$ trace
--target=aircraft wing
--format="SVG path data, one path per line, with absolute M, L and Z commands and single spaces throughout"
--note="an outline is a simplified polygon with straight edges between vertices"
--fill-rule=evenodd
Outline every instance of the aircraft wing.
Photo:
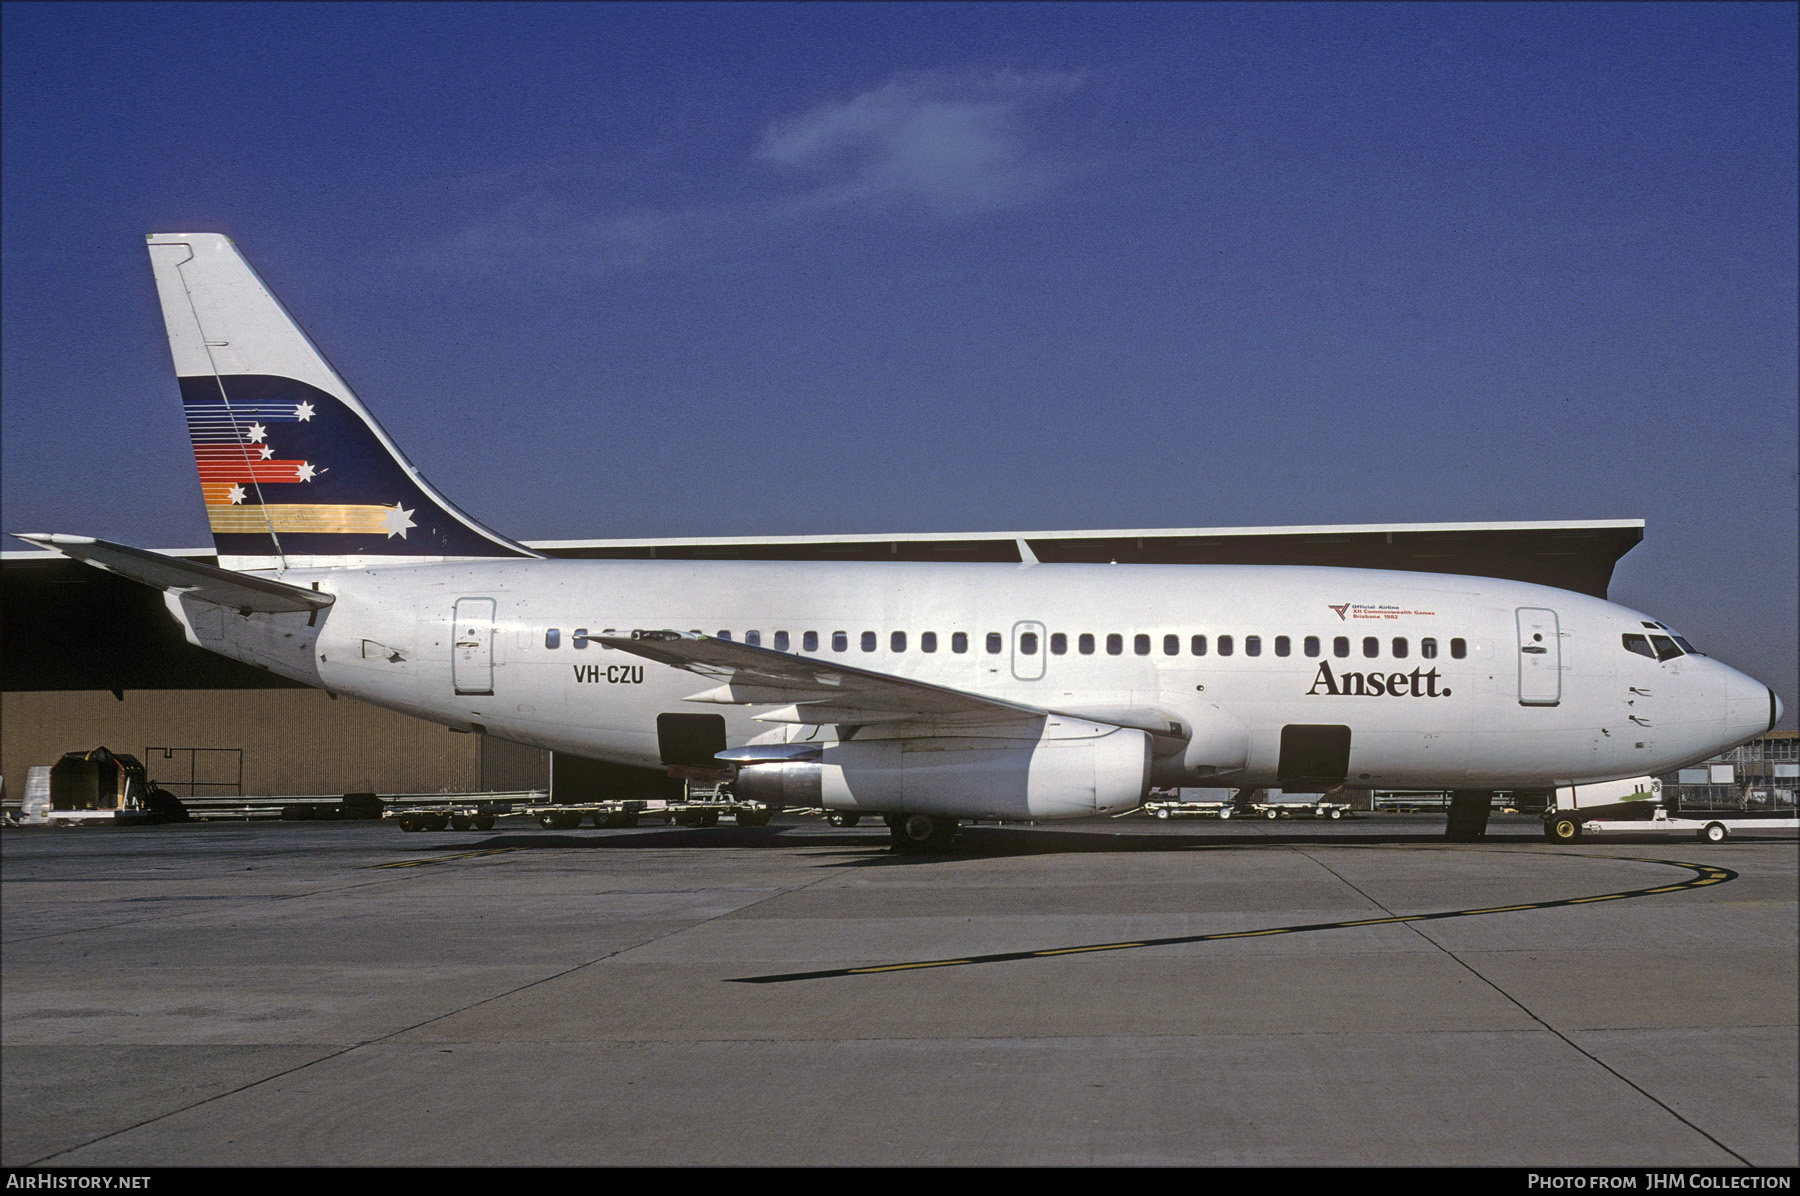
M 335 596 L 269 579 L 88 537 L 56 534 L 16 534 L 19 539 L 59 552 L 90 565 L 164 591 L 179 593 L 245 613 L 310 612 L 332 605 Z
M 783 706 L 759 717 L 767 721 L 814 724 L 895 722 L 923 718 L 942 718 L 982 722 L 1038 717 L 1047 713 L 1044 709 L 882 673 L 707 636 L 666 630 L 639 631 L 629 637 L 589 635 L 585 639 L 717 681 L 717 687 L 691 696 L 688 701 Z

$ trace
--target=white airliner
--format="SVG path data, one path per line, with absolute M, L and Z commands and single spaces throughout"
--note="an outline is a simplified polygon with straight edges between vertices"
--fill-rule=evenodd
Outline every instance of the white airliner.
M 730 769 L 740 798 L 886 815 L 898 849 L 944 846 L 960 819 L 1039 820 L 1116 813 L 1139 805 L 1150 786 L 1534 790 L 1668 771 L 1771 729 L 1782 707 L 1769 687 L 1701 653 L 1657 619 L 1590 596 L 1522 582 L 1440 574 L 1297 566 L 1038 564 L 1021 540 L 1021 564 L 554 560 L 482 527 L 427 484 L 224 235 L 151 234 L 149 250 L 221 569 L 86 537 L 30 534 L 22 538 L 160 589 L 193 644 L 293 679 L 454 727 L 622 765 Z

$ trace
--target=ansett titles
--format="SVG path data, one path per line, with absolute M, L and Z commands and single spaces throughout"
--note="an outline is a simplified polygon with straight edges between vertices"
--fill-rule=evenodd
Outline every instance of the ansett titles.
M 1435 668 L 1427 670 L 1416 668 L 1409 673 L 1397 672 L 1346 672 L 1334 675 L 1328 662 L 1321 661 L 1308 695 L 1412 697 L 1449 697 L 1452 690 L 1437 687 L 1440 675 Z

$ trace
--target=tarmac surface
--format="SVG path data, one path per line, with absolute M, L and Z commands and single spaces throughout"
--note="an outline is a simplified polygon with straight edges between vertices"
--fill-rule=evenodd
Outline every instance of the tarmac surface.
M 8 829 L 0 837 L 0 1163 L 74 1168 L 188 1165 L 1185 1165 L 1794 1166 L 1799 1163 L 1798 850 L 1793 834 L 1737 835 L 1722 845 L 1648 834 L 1552 845 L 1532 818 L 1497 816 L 1481 843 L 1446 843 L 1440 816 L 1384 815 L 1336 823 L 1114 820 L 1048 827 L 967 827 L 946 856 L 893 856 L 879 821 L 837 830 L 816 819 L 782 818 L 766 828 L 545 831 L 524 821 L 487 832 L 402 834 L 390 823 L 249 823 L 140 828 Z

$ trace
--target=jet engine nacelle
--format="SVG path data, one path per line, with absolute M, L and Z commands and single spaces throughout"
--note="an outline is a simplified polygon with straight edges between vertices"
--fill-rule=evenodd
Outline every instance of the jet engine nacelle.
M 741 799 L 788 806 L 813 805 L 832 809 L 1004 820 L 1035 820 L 1121 812 L 1140 805 L 1148 789 L 1151 763 L 1151 738 L 1144 730 L 1088 725 L 1078 737 L 1029 739 L 964 736 L 864 740 L 828 745 L 816 761 L 750 764 L 740 768 L 733 792 Z

